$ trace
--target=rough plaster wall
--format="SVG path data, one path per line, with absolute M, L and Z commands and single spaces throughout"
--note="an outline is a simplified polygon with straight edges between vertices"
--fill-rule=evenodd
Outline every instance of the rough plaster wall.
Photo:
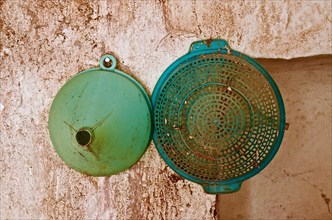
M 284 141 L 279 151 L 267 168 L 253 178 L 243 183 L 241 191 L 227 195 L 221 195 L 217 198 L 219 202 L 218 209 L 219 219 L 332 219 L 332 207 L 331 203 L 332 193 L 332 106 L 332 56 L 295 59 L 289 61 L 279 60 L 258 60 L 265 67 L 276 81 L 283 96 L 285 104 L 287 121 L 290 125 L 289 130 L 285 132 Z
M 0 165 L 1 188 L 0 219 L 44 218 L 63 219 L 83 218 L 140 219 L 213 219 L 215 215 L 215 196 L 206 195 L 199 186 L 183 180 L 168 169 L 152 145 L 140 162 L 127 171 L 113 177 L 97 178 L 85 176 L 67 168 L 57 155 L 51 145 L 47 129 L 47 118 L 51 102 L 59 89 L 70 77 L 82 70 L 97 66 L 102 54 L 109 52 L 117 56 L 120 68 L 134 76 L 151 92 L 158 79 L 166 67 L 178 57 L 186 52 L 192 41 L 210 37 L 214 38 L 221 37 L 229 40 L 232 47 L 255 57 L 271 57 L 288 58 L 318 54 L 331 53 L 331 1 L 309 2 L 288 1 L 280 2 L 264 2 L 174 1 L 67 1 L 34 1 L 0 0 L 0 104 L 0 142 L 1 146 Z

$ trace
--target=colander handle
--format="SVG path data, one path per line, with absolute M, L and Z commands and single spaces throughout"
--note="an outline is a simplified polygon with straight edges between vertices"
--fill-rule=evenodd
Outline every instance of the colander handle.
M 190 47 L 189 52 L 193 52 L 207 50 L 224 50 L 227 52 L 229 52 L 231 50 L 226 40 L 220 39 L 208 39 L 206 40 L 202 40 L 193 42 Z
M 237 183 L 227 184 L 210 184 L 202 185 L 203 188 L 206 193 L 211 194 L 223 194 L 232 193 L 237 191 L 241 188 L 242 182 L 235 182 Z

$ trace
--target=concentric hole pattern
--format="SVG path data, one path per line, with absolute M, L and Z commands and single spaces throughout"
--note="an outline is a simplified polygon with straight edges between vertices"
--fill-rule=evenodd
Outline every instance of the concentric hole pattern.
M 155 103 L 155 127 L 157 136 L 156 141 L 157 147 L 161 147 L 171 161 L 182 171 L 194 177 L 206 180 L 218 181 L 232 179 L 242 176 L 258 167 L 269 154 L 277 139 L 280 120 L 279 110 L 276 97 L 267 79 L 255 68 L 242 59 L 229 55 L 219 55 L 203 56 L 195 60 L 190 60 L 172 73 L 170 78 L 165 82 Z

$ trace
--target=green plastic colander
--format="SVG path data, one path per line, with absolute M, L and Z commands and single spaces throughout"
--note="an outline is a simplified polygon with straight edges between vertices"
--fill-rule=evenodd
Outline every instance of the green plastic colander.
M 191 45 L 189 53 L 178 59 L 167 68 L 159 80 L 153 92 L 152 101 L 154 112 L 154 123 L 155 129 L 153 137 L 156 146 L 161 156 L 170 167 L 179 174 L 189 180 L 201 184 L 207 193 L 227 193 L 239 190 L 243 181 L 258 173 L 272 160 L 280 145 L 283 137 L 285 126 L 285 113 L 283 101 L 277 86 L 267 71 L 251 58 L 230 48 L 225 40 L 207 40 L 195 42 Z

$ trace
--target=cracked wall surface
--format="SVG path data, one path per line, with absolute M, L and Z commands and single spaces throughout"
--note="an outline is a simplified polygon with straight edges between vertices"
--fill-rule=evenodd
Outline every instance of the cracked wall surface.
M 275 58 L 290 58 L 308 56 L 319 54 L 331 54 L 331 1 L 285 1 L 281 2 L 261 1 L 165 1 L 141 1 L 77 0 L 73 1 L 59 0 L 34 1 L 0 0 L 0 145 L 1 149 L 0 160 L 0 219 L 92 219 L 216 219 L 216 196 L 205 194 L 200 186 L 184 180 L 167 168 L 152 144 L 141 160 L 130 169 L 118 175 L 100 178 L 85 176 L 70 169 L 62 162 L 51 145 L 47 128 L 47 121 L 50 105 L 56 93 L 67 80 L 80 71 L 97 66 L 101 56 L 106 53 L 114 54 L 118 61 L 118 67 L 139 80 L 150 94 L 160 75 L 174 60 L 188 51 L 190 43 L 196 40 L 207 38 L 226 38 L 232 47 L 254 57 Z M 325 196 L 325 200 L 331 198 L 331 192 L 321 185 L 317 185 Z M 292 170 L 284 169 L 291 174 Z

